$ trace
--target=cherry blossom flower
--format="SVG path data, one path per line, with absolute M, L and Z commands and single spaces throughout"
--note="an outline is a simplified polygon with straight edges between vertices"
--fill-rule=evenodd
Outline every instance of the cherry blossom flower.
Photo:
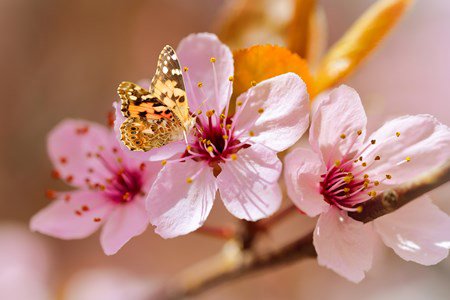
M 151 150 L 152 159 L 178 154 L 168 160 L 163 160 L 164 167 L 159 174 L 146 200 L 152 224 L 156 226 L 156 232 L 166 239 L 194 231 L 202 225 L 209 214 L 218 190 L 225 206 L 233 215 L 241 219 L 254 221 L 268 216 L 279 208 L 282 196 L 277 181 L 280 175 L 282 166 L 276 153 L 286 149 L 295 143 L 307 129 L 309 122 L 309 103 L 305 84 L 297 75 L 290 73 L 278 76 L 262 82 L 251 88 L 236 99 L 236 112 L 231 114 L 230 101 L 232 92 L 233 62 L 231 51 L 212 34 L 204 33 L 191 35 L 180 42 L 177 54 L 184 70 L 186 89 L 191 111 L 197 115 L 197 121 L 186 142 L 172 143 L 160 149 Z M 120 117 L 120 112 L 117 108 L 118 122 Z
M 40 211 L 31 219 L 30 226 L 32 230 L 55 237 L 63 239 L 81 239 L 90 235 L 104 224 L 100 238 L 102 247 L 107 256 L 114 254 L 133 237 L 142 234 L 148 225 L 149 218 L 145 208 L 145 196 L 161 168 L 160 164 L 131 158 L 121 149 L 113 131 L 103 126 L 86 121 L 78 120 L 65 120 L 54 128 L 51 132 L 48 139 L 48 150 L 50 158 L 55 168 L 53 175 L 78 189 L 73 191 L 63 192 L 50 192 L 50 196 L 54 199 L 50 205 Z
M 347 213 L 361 210 L 360 204 L 374 197 L 385 189 L 413 178 L 428 170 L 445 162 L 450 157 L 450 129 L 429 115 L 404 116 L 388 122 L 376 131 L 366 141 L 366 116 L 357 92 L 346 86 L 342 86 L 316 99 L 313 107 L 309 140 L 312 149 L 297 148 L 285 157 L 285 178 L 288 194 L 297 207 L 310 216 L 320 215 L 314 233 L 314 245 L 318 255 L 318 263 L 357 283 L 364 278 L 364 272 L 371 268 L 374 233 L 378 234 L 386 245 L 390 247 L 403 259 L 426 265 L 436 264 L 447 256 L 450 245 L 450 218 L 425 197 L 415 200 L 396 211 L 365 224 L 349 217 Z

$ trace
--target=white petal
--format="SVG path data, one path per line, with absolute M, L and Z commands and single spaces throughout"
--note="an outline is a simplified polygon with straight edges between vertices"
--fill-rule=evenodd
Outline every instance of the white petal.
M 374 221 L 375 227 L 385 244 L 393 249 L 399 256 L 408 261 L 413 261 L 425 265 L 433 265 L 439 262 L 448 256 L 448 251 L 450 248 L 450 217 L 433 204 L 429 198 L 425 196 L 415 200 L 392 213 L 381 217 Z
M 287 73 L 264 81 L 251 88 L 245 93 L 239 96 L 237 100 L 243 103 L 247 101 L 243 109 L 238 118 L 237 133 L 244 133 L 243 136 L 248 136 L 251 130 L 255 135 L 249 139 L 256 143 L 260 143 L 278 152 L 282 151 L 293 145 L 301 137 L 308 127 L 309 123 L 309 100 L 306 85 L 299 76 L 293 73 Z M 257 112 L 261 109 L 262 113 Z
M 314 244 L 318 257 L 318 263 L 331 269 L 340 275 L 354 282 L 360 282 L 365 276 L 364 272 L 371 268 L 373 255 L 373 233 L 370 224 L 364 224 L 353 219 L 347 216 L 347 213 L 341 211 L 335 207 L 331 207 L 328 211 L 320 216 L 314 232 Z
M 287 192 L 290 198 L 296 206 L 307 214 L 312 217 L 317 215 L 328 209 L 329 203 L 325 202 L 323 197 L 320 193 L 320 183 L 322 179 L 320 175 L 325 173 L 325 167 L 318 155 L 309 149 L 297 148 L 288 154 L 285 159 L 285 169 L 284 173 Z
M 275 153 L 271 150 L 260 145 L 254 145 L 249 148 L 239 151 L 237 160 L 227 162 L 221 165 L 222 169 L 221 173 L 217 177 L 220 194 L 223 201 L 226 207 L 232 214 L 241 219 L 255 221 L 270 215 L 278 209 L 281 203 L 282 195 L 277 181 L 281 172 L 281 163 Z
M 201 162 L 196 162 L 190 159 L 185 162 L 173 163 L 168 163 L 159 174 L 146 200 L 146 206 L 150 216 L 150 220 L 153 225 L 157 227 L 155 231 L 164 238 L 170 238 L 189 233 L 201 227 L 209 214 L 213 204 L 217 188 L 216 180 L 213 175 L 210 167 Z M 191 183 L 186 182 L 188 178 L 194 178 Z

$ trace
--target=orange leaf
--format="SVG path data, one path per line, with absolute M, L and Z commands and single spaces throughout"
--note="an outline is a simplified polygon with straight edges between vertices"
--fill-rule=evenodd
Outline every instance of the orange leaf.
M 380 0 L 373 5 L 357 20 L 340 40 L 335 43 L 325 56 L 317 70 L 316 80 L 316 84 L 318 92 L 322 91 L 337 84 L 354 71 L 364 58 L 368 56 L 376 47 L 383 38 L 389 33 L 410 4 L 412 0 Z
M 252 83 L 257 83 L 266 79 L 289 72 L 293 72 L 299 75 L 307 85 L 309 94 L 313 96 L 315 93 L 315 89 L 313 85 L 313 79 L 311 75 L 306 61 L 287 49 L 279 46 L 265 45 L 258 45 L 249 48 L 238 50 L 234 52 L 235 75 L 234 78 L 234 91 L 233 95 L 237 96 L 251 87 Z
M 311 17 L 316 7 L 316 0 L 295 0 L 294 14 L 288 28 L 287 40 L 288 48 L 302 57 L 305 58 L 307 54 L 308 40 L 310 38 L 309 34 L 311 25 Z

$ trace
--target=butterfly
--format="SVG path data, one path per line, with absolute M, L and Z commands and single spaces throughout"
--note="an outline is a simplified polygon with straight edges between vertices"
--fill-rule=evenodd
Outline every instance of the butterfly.
M 121 102 L 121 112 L 126 119 L 122 124 L 120 128 L 121 136 L 121 140 L 127 148 L 133 151 L 148 151 L 152 149 L 161 147 L 173 141 L 179 141 L 185 138 L 194 125 L 195 119 L 190 115 L 187 97 L 180 64 L 174 49 L 170 46 L 166 45 L 161 52 L 158 59 L 157 68 L 148 91 L 136 84 L 131 82 L 122 82 L 117 89 Z

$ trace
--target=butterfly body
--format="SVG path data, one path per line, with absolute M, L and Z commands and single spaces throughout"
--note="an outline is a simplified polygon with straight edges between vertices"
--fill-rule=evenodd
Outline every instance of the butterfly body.
M 180 65 L 174 50 L 171 46 L 166 46 L 161 52 L 158 61 L 157 69 L 149 89 L 147 90 L 131 82 L 122 82 L 118 88 L 118 93 L 121 99 L 121 112 L 126 119 L 121 126 L 121 140 L 131 151 L 148 151 L 154 148 L 161 147 L 173 141 L 178 141 L 183 139 L 195 124 L 195 120 L 190 114 L 185 88 Z

